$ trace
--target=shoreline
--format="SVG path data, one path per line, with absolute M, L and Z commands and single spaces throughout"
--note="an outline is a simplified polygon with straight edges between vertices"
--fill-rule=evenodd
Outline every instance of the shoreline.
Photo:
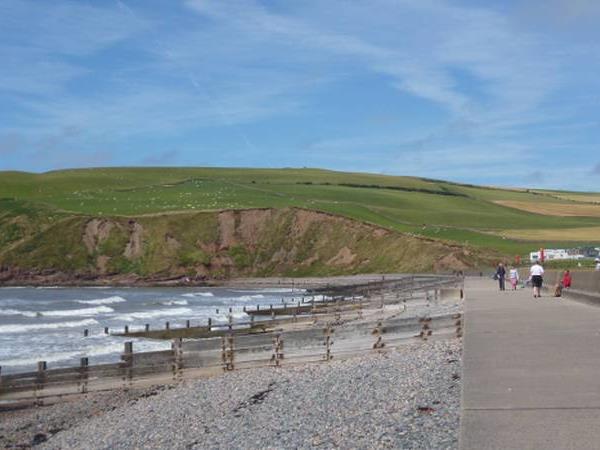
M 334 286 L 344 286 L 359 283 L 397 279 L 412 275 L 399 273 L 377 274 L 358 274 L 346 275 L 298 277 L 283 276 L 279 277 L 241 277 L 226 279 L 208 279 L 200 281 L 188 280 L 183 278 L 156 280 L 158 279 L 147 279 L 118 276 L 92 279 L 44 277 L 32 281 L 31 277 L 18 278 L 6 280 L 0 280 L 0 288 L 41 288 L 45 287 L 68 288 L 130 288 L 141 287 L 145 288 L 184 287 L 196 288 L 211 287 L 241 287 L 246 286 L 260 288 L 315 286 L 329 285 Z M 429 273 L 423 273 L 422 275 L 429 275 Z
M 49 449 L 110 448 L 313 448 L 317 446 L 340 448 L 456 448 L 458 444 L 462 356 L 462 339 L 409 343 L 386 353 L 371 353 L 339 361 L 280 368 L 260 368 L 236 371 L 209 378 L 185 381 L 177 385 L 119 392 L 89 394 L 67 403 L 10 412 L 0 412 L 0 446 L 26 448 L 34 445 Z

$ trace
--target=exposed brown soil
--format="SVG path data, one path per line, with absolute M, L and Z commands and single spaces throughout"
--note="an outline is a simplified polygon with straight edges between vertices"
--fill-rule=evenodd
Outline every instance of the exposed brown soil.
M 125 249 L 124 255 L 130 259 L 136 258 L 141 256 L 143 252 L 142 243 L 142 237 L 144 230 L 142 226 L 137 222 L 131 220 L 130 227 L 130 236 L 129 241 Z
M 84 244 L 90 253 L 98 249 L 98 246 L 108 238 L 111 230 L 115 224 L 105 219 L 92 219 L 87 223 L 83 239 Z

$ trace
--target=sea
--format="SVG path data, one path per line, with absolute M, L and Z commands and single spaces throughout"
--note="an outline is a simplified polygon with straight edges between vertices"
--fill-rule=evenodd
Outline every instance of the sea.
M 2 287 L 0 291 L 0 360 L 1 374 L 22 372 L 36 370 L 38 361 L 46 361 L 48 369 L 74 366 L 78 366 L 81 357 L 89 357 L 89 365 L 119 361 L 125 341 L 133 341 L 134 352 L 170 349 L 170 341 L 165 341 L 108 335 L 104 334 L 104 326 L 113 332 L 121 332 L 126 324 L 130 331 L 143 330 L 146 323 L 153 329 L 164 329 L 167 320 L 172 328 L 185 326 L 188 319 L 192 326 L 206 325 L 210 316 L 213 324 L 227 323 L 230 306 L 234 322 L 244 322 L 250 319 L 243 311 L 244 306 L 249 306 L 289 303 L 300 300 L 305 292 L 298 289 L 277 288 L 263 289 L 199 288 L 138 288 L 108 287 L 74 288 L 52 287 Z M 88 336 L 84 337 L 84 329 L 90 330 Z

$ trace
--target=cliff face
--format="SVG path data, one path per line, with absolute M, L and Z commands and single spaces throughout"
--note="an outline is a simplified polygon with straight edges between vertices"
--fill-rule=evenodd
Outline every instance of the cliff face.
M 79 279 L 90 280 L 119 276 L 124 281 L 137 279 L 154 280 L 185 277 L 196 279 L 219 279 L 240 276 L 313 276 L 375 272 L 459 270 L 485 262 L 485 258 L 465 248 L 403 234 L 341 217 L 309 210 L 289 209 L 262 209 L 156 215 L 127 218 L 119 217 L 107 218 L 74 216 L 58 218 L 24 236 L 0 247 L 0 281 L 33 279 L 41 277 L 57 282 Z

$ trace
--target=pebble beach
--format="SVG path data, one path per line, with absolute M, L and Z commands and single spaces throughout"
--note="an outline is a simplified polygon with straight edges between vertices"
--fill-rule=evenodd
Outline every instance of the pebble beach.
M 0 447 L 9 448 L 74 449 L 205 449 L 269 449 L 354 448 L 457 449 L 460 414 L 461 366 L 461 339 L 408 343 L 383 353 L 373 353 L 344 360 L 280 368 L 261 368 L 230 372 L 218 377 L 181 382 L 178 386 L 158 387 L 135 391 L 90 394 L 71 402 L 25 410 L 0 413 Z

